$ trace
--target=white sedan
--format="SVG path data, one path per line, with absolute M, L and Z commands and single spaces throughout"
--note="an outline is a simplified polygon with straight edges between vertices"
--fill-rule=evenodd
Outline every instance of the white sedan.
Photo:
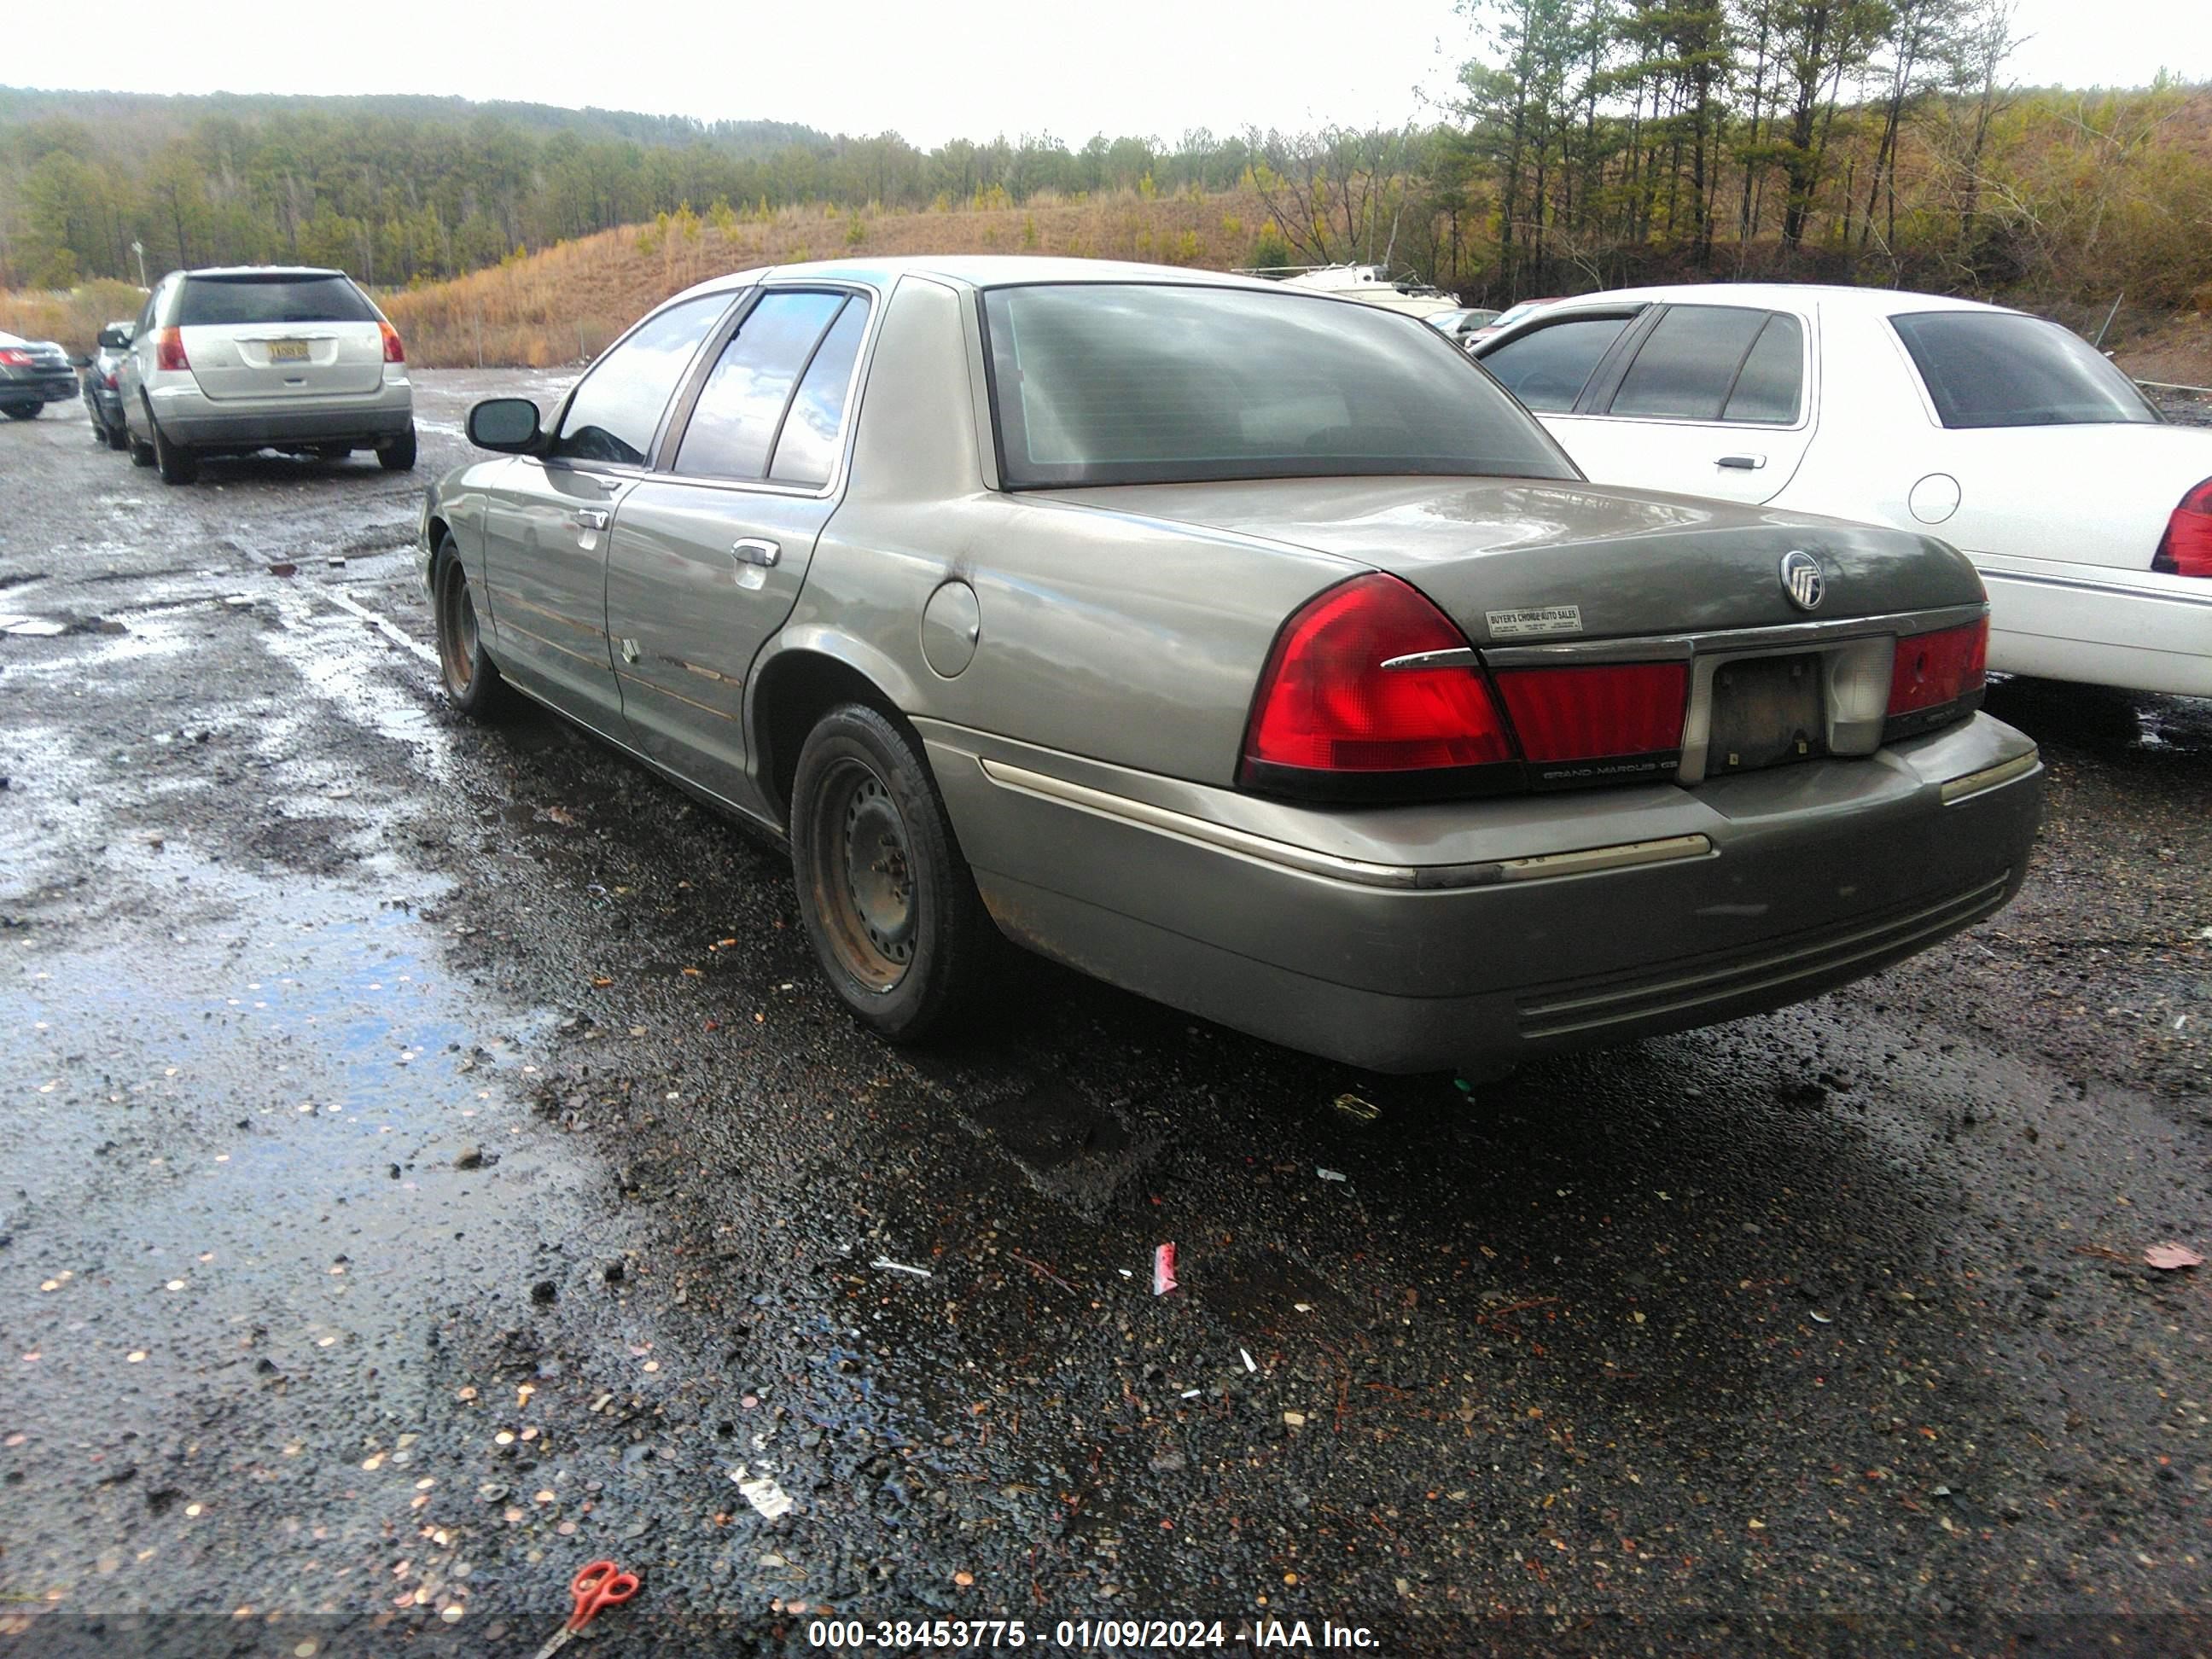
M 1621 289 L 1558 302 L 1474 346 L 1474 356 L 1534 411 L 1591 479 L 1883 523 L 1936 536 L 1965 551 L 1981 571 L 1991 601 L 1990 669 L 2166 693 L 2212 696 L 2212 429 L 2168 424 L 2111 362 L 2060 325 L 1984 304 L 1899 291 L 1781 284 L 1733 284 Z

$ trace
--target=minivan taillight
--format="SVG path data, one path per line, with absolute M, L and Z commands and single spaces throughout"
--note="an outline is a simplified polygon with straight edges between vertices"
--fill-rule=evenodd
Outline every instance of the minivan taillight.
M 155 341 L 157 369 L 163 371 L 186 371 L 191 368 L 179 328 L 173 326 L 159 330 Z
M 2197 577 L 2212 577 L 2212 478 L 2208 478 L 2191 489 L 2172 511 L 2151 568 L 2163 574 Z
M 388 364 L 402 364 L 406 361 L 403 343 L 396 329 L 387 321 L 380 320 L 379 325 L 381 335 L 383 349 L 383 361 Z
M 1969 624 L 1898 638 L 1896 643 L 1884 738 L 1905 736 L 1942 724 L 1972 711 L 1984 686 L 1989 623 L 1986 615 Z
M 1513 744 L 1487 681 L 1462 633 L 1430 600 L 1395 576 L 1370 572 L 1326 590 L 1292 615 L 1275 642 L 1259 679 L 1239 778 L 1249 787 L 1331 800 L 1432 798 L 1516 787 L 1521 781 Z M 1434 653 L 1454 653 L 1461 659 L 1448 665 L 1384 665 Z

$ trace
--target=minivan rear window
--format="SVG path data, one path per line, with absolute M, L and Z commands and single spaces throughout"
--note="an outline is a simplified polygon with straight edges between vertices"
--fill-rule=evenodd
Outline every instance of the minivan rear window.
M 2077 335 L 2055 323 L 2013 313 L 1952 310 L 1893 315 L 1890 320 L 1918 369 L 1943 426 L 1957 428 L 2100 423 L 2159 423 L 2162 418 L 2123 373 Z
M 188 276 L 184 283 L 175 323 L 179 326 L 197 326 L 325 322 L 374 322 L 378 315 L 365 296 L 343 275 L 319 276 Z

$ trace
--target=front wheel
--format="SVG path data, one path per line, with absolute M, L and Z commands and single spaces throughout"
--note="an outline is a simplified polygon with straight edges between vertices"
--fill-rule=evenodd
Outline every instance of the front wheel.
M 42 411 L 42 404 L 36 403 L 9 403 L 0 406 L 0 410 L 3 410 L 8 418 L 21 421 L 35 420 Z
M 441 543 L 434 594 L 434 618 L 441 677 L 449 700 L 458 711 L 474 719 L 488 719 L 506 706 L 510 695 L 498 668 L 485 650 L 466 575 L 450 535 Z
M 404 435 L 377 451 L 380 464 L 386 471 L 402 471 L 412 470 L 416 464 L 417 447 L 416 431 L 411 421 Z
M 800 913 L 825 975 L 847 1007 L 878 1034 L 896 1042 L 919 1042 L 956 1020 L 973 1000 L 987 973 L 994 934 L 915 738 L 902 723 L 866 704 L 844 704 L 831 710 L 811 731 L 799 755 L 793 791 L 790 841 Z

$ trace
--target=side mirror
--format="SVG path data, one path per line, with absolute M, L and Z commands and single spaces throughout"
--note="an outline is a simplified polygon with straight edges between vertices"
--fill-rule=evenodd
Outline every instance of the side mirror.
M 537 449 L 542 436 L 539 410 L 532 399 L 515 398 L 499 398 L 479 402 L 471 408 L 467 417 L 467 434 L 471 443 L 480 447 L 500 453 L 528 453 Z

